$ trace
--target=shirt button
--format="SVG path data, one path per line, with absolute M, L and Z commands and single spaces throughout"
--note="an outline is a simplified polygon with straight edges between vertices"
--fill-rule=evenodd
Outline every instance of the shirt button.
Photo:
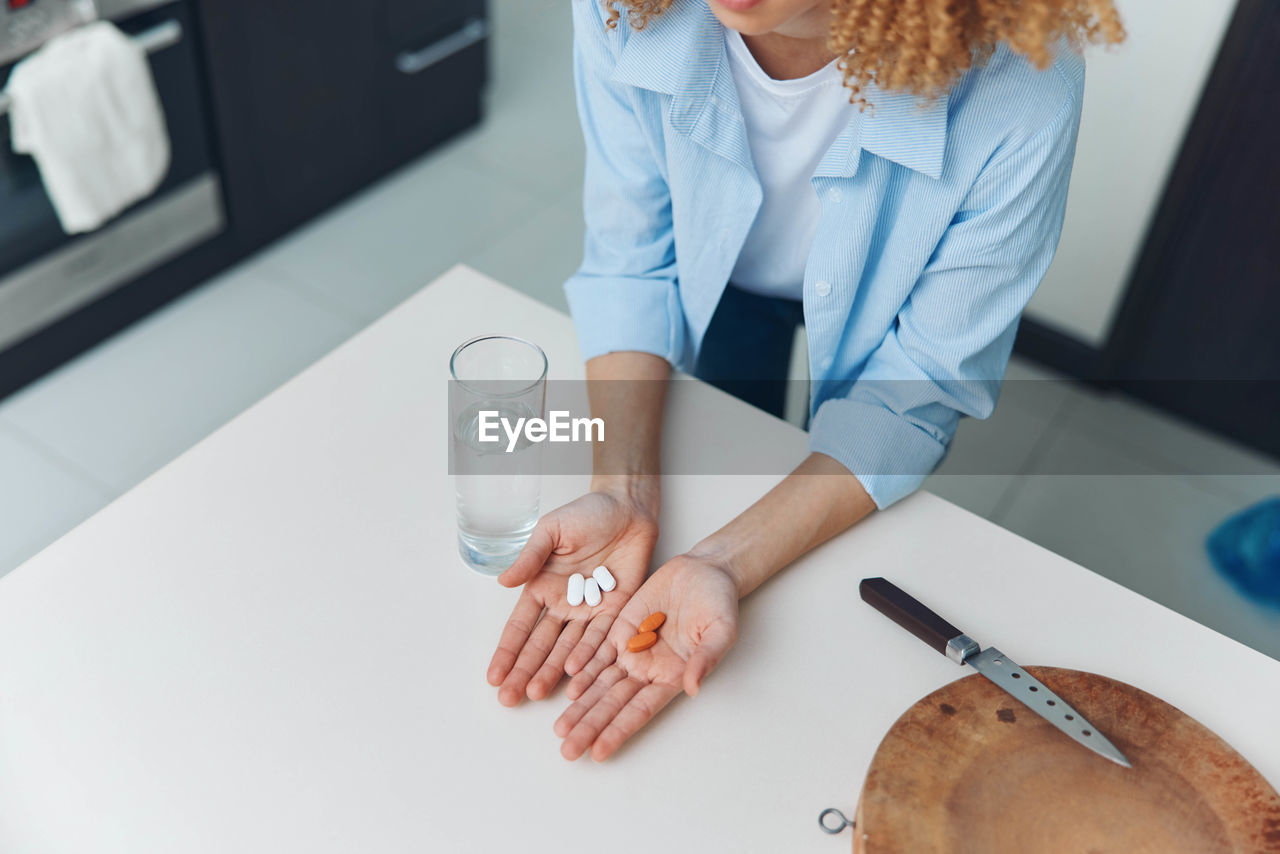
M 831 284 L 824 280 L 822 281 L 818 281 L 815 285 L 815 293 L 820 297 L 825 297 L 831 294 L 832 288 Z
M 829 201 L 835 204 L 841 203 L 843 199 L 843 193 L 841 189 L 833 186 L 827 190 L 827 197 Z
M 824 372 L 830 369 L 833 363 L 833 360 L 831 356 L 826 356 L 821 360 L 820 365 L 820 369 Z
M 727 242 L 729 237 L 729 233 L 728 229 L 724 229 L 719 233 L 718 240 L 720 245 L 723 246 Z

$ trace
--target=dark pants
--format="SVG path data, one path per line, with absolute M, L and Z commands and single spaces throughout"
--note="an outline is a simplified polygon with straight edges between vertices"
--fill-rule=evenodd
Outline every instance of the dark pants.
M 740 290 L 729 284 L 723 294 L 704 337 L 694 370 L 695 376 L 777 417 L 784 417 L 789 363 L 797 327 L 803 323 L 803 310 L 801 301 L 763 296 Z

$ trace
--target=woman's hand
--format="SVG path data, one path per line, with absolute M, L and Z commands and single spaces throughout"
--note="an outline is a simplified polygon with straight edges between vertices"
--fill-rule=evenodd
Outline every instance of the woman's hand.
M 738 585 L 728 569 L 711 558 L 685 554 L 668 561 L 645 582 L 625 606 L 596 655 L 573 677 L 566 692 L 574 701 L 555 723 L 555 733 L 564 739 L 560 752 L 566 759 L 575 760 L 590 748 L 592 759 L 603 761 L 683 690 L 691 696 L 697 693 L 702 682 L 737 639 Z M 641 652 L 628 651 L 627 643 L 645 618 L 658 610 L 666 614 L 666 622 L 659 628 L 657 644 Z
M 497 580 L 506 587 L 525 586 L 507 622 L 487 672 L 488 683 L 499 687 L 499 702 L 515 707 L 525 695 L 534 700 L 548 696 L 565 671 L 575 674 L 593 657 L 621 609 L 646 578 L 658 532 L 656 478 L 634 481 L 601 487 L 543 516 L 516 561 Z M 585 604 L 569 607 L 566 596 L 568 577 L 577 572 L 590 578 L 594 568 L 605 564 L 618 584 L 614 590 L 603 594 L 601 603 L 593 608 Z

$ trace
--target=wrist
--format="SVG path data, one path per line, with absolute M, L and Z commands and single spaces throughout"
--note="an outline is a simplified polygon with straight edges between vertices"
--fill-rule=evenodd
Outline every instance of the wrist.
M 656 520 L 659 515 L 661 500 L 660 481 L 658 475 L 628 474 L 604 474 L 592 476 L 590 491 L 608 495 L 633 507 Z
M 706 538 L 695 545 L 686 554 L 702 562 L 714 565 L 726 574 L 732 581 L 741 599 L 757 587 L 768 574 L 757 566 L 750 549 L 744 548 L 741 542 L 717 534 Z

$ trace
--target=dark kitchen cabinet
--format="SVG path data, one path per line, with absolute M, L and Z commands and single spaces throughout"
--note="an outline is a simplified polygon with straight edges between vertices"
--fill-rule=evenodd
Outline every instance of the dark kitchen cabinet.
M 380 0 L 356 4 L 314 0 L 305 4 L 278 0 L 200 0 L 209 89 L 214 108 L 229 220 L 245 251 L 260 246 L 479 119 L 481 89 L 487 76 L 484 0 Z
M 1016 346 L 1019 352 L 1063 372 L 1127 394 L 1280 459 L 1280 337 L 1275 328 L 1280 312 L 1280 117 L 1275 95 L 1280 82 L 1280 5 L 1273 0 L 1238 0 L 1212 69 L 1151 222 L 1118 313 L 1103 348 L 1096 348 L 1028 318 L 1021 323 Z
M 164 93 L 190 78 L 190 91 L 168 105 L 170 122 L 186 142 L 174 154 L 175 175 L 182 171 L 189 152 L 204 152 L 221 193 L 226 226 L 215 235 L 125 282 L 67 315 L 0 350 L 0 398 L 25 385 L 450 136 L 479 120 L 482 89 L 487 79 L 486 0 L 373 0 L 341 4 L 332 0 L 178 0 L 120 23 L 129 30 L 145 26 L 151 17 L 179 19 L 191 69 L 181 74 L 163 68 L 172 58 L 156 57 L 159 88 Z M 132 0 L 102 1 L 103 11 L 128 5 Z
M 1106 369 L 1115 386 L 1280 458 L 1280 336 L 1275 329 L 1280 312 L 1280 209 L 1275 197 L 1280 184 L 1280 114 L 1276 107 L 1276 87 L 1280 77 L 1280 6 L 1270 0 L 1240 1 L 1140 258 L 1108 351 Z

